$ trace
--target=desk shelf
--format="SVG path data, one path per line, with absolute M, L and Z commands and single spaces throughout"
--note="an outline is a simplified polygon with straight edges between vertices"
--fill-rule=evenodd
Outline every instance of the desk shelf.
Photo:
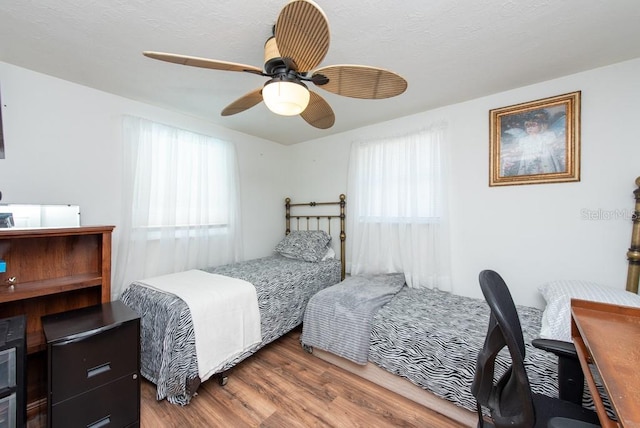
M 12 286 L 4 285 L 0 291 L 0 304 L 7 302 L 16 301 L 71 291 L 89 287 L 102 286 L 103 279 L 100 272 L 89 273 L 67 276 L 59 278 L 52 278 L 43 280 L 18 283 Z

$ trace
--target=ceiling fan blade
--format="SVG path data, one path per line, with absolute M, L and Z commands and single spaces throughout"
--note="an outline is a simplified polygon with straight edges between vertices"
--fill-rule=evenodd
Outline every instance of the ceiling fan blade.
M 407 83 L 405 79 L 399 75 L 393 72 L 379 68 L 367 66 L 355 65 L 335 65 L 321 68 L 313 72 L 312 79 L 320 81 L 316 76 L 321 75 L 329 79 L 327 84 L 318 83 L 318 87 L 333 93 L 344 96 L 363 99 L 381 99 L 393 97 L 401 94 L 407 89 Z
M 263 100 L 262 95 L 262 88 L 258 88 L 244 95 L 224 108 L 221 114 L 223 116 L 228 116 L 236 114 L 244 111 L 258 104 Z
M 320 129 L 327 129 L 333 126 L 335 122 L 335 116 L 333 110 L 325 100 L 320 95 L 310 90 L 310 100 L 308 106 L 300 115 L 308 124 Z
M 317 4 L 310 0 L 293 0 L 284 6 L 279 15 L 275 27 L 275 35 L 276 43 L 282 57 L 293 59 L 299 72 L 307 72 L 318 66 L 327 54 L 329 47 L 329 28 L 326 16 Z
M 229 71 L 250 72 L 256 74 L 262 74 L 262 70 L 259 68 L 254 66 L 242 64 L 196 57 L 181 55 L 149 51 L 142 52 L 147 57 L 178 64 L 211 69 Z

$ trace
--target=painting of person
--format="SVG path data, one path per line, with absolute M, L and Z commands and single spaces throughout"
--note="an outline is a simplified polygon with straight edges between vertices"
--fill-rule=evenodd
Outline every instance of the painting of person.
M 561 106 L 552 108 L 536 109 L 521 113 L 513 114 L 504 117 L 501 122 L 500 172 L 502 176 L 516 176 L 558 173 L 566 172 L 566 133 L 565 129 L 566 119 L 565 109 Z

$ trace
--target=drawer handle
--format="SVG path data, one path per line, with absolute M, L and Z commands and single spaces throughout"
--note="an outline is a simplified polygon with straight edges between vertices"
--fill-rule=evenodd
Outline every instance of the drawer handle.
M 90 378 L 97 375 L 107 372 L 111 370 L 110 362 L 107 362 L 107 363 L 97 366 L 93 368 L 87 369 L 87 378 Z
M 111 423 L 110 419 L 110 415 L 107 416 L 95 422 L 88 425 L 87 424 L 87 428 L 98 428 L 106 426 L 110 424 Z

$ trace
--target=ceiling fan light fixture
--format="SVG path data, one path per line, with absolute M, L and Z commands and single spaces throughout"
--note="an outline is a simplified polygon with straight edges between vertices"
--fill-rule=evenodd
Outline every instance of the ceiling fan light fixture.
M 305 85 L 299 81 L 276 78 L 267 82 L 262 90 L 262 97 L 267 107 L 274 113 L 279 115 L 288 116 L 298 115 L 304 111 L 309 104 L 310 96 L 309 91 Z

